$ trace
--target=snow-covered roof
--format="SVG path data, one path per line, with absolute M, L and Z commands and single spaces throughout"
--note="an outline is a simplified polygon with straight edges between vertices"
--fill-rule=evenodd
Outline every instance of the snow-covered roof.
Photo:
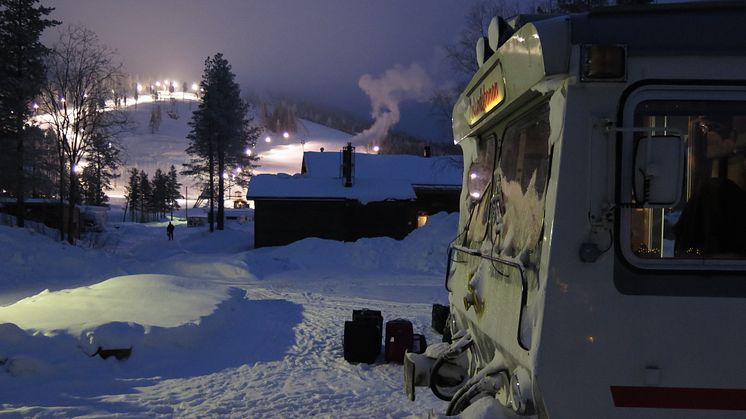
M 412 185 L 436 185 L 460 187 L 462 183 L 463 169 L 463 157 L 459 155 L 431 157 L 426 158 L 412 155 L 386 155 L 355 153 L 354 158 L 355 167 L 354 172 L 354 177 L 356 181 L 367 179 L 386 180 L 403 180 Z M 314 178 L 331 178 L 340 176 L 341 153 L 329 152 L 305 152 L 303 160 L 303 175 Z
M 415 199 L 416 195 L 410 182 L 404 180 L 388 179 L 364 179 L 356 178 L 353 187 L 344 187 L 344 179 L 333 177 L 318 178 L 298 174 L 294 175 L 280 174 L 274 175 L 263 174 L 252 177 L 247 194 L 247 199 L 276 198 L 305 199 L 348 199 L 357 200 L 363 204 L 391 199 L 396 200 L 404 200 Z
M 270 199 L 274 198 L 307 199 L 353 199 L 364 203 L 388 200 L 407 200 L 416 198 L 414 187 L 427 187 L 460 188 L 462 181 L 462 156 L 421 157 L 410 155 L 381 155 L 356 153 L 354 159 L 354 181 L 352 187 L 344 187 L 344 181 L 340 176 L 341 153 L 329 152 L 304 152 L 302 174 L 290 176 L 286 174 L 270 175 L 265 174 L 254 176 L 248 188 L 247 199 Z

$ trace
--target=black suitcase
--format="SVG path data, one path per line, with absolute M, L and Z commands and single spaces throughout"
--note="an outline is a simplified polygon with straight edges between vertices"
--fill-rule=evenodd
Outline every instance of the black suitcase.
M 444 334 L 444 331 L 447 325 L 447 320 L 450 313 L 450 309 L 449 306 L 438 304 L 433 304 L 432 309 L 432 318 L 431 325 L 433 329 L 438 333 L 442 335 Z
M 379 340 L 382 335 L 383 325 L 383 319 L 381 311 L 377 310 L 363 309 L 358 310 L 353 310 L 353 315 L 352 317 L 353 321 L 360 321 L 362 320 L 375 322 L 377 326 L 379 331 Z
M 343 354 L 346 361 L 353 363 L 357 363 L 361 362 L 371 364 L 375 362 L 381 351 L 381 332 L 376 322 L 364 319 L 356 321 L 345 321 L 343 341 Z

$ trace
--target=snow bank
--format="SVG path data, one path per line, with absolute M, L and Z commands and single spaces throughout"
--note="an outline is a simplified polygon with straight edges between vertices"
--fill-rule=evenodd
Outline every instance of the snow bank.
M 114 278 L 92 286 L 56 292 L 46 291 L 0 309 L 0 378 L 3 371 L 14 376 L 37 377 L 90 375 L 90 371 L 102 370 L 122 376 L 160 376 L 173 377 L 218 371 L 226 367 L 278 359 L 295 341 L 292 328 L 301 321 L 301 307 L 283 300 L 252 301 L 247 299 L 245 291 L 208 281 L 165 275 L 133 275 Z M 126 361 L 102 360 L 95 356 L 97 348 L 112 349 L 132 348 L 131 357 Z
M 77 286 L 126 273 L 112 257 L 92 249 L 85 249 L 55 240 L 30 230 L 0 226 L 0 246 L 3 250 L 3 257 L 0 257 L 0 270 L 2 277 L 0 284 L 0 305 L 17 300 L 12 297 L 18 293 L 28 295 L 41 289 Z
M 338 272 L 361 272 L 422 274 L 433 275 L 445 274 L 448 245 L 456 234 L 458 219 L 458 214 L 439 213 L 430 217 L 426 225 L 414 231 L 400 241 L 385 237 L 361 239 L 355 242 L 344 242 L 314 238 L 309 238 L 281 247 L 260 248 L 248 253 L 246 261 L 251 273 L 260 279 L 265 278 L 277 273 L 291 271 Z
M 228 291 L 226 287 L 194 279 L 163 275 L 131 275 L 116 277 L 92 286 L 55 292 L 44 291 L 37 295 L 23 299 L 10 306 L 0 308 L 0 321 L 13 323 L 24 329 L 38 331 L 46 335 L 53 335 L 62 331 L 75 336 L 107 323 L 116 322 L 137 323 L 145 327 L 146 333 L 151 326 L 174 327 L 188 323 L 199 323 L 199 319 L 213 312 L 217 304 L 228 298 Z

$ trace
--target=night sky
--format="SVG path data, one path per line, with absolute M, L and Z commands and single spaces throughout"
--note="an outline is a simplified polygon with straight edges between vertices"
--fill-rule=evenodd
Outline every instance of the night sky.
M 154 78 L 193 82 L 199 80 L 206 57 L 222 52 L 231 64 L 243 91 L 284 93 L 332 105 L 364 116 L 371 113 L 370 99 L 357 83 L 366 73 L 375 80 L 390 70 L 408 71 L 414 65 L 421 68 L 428 79 L 423 85 L 427 90 L 455 79 L 443 57 L 443 45 L 453 43 L 462 27 L 465 13 L 474 1 L 452 0 L 218 0 L 208 1 L 186 0 L 48 0 L 44 3 L 57 8 L 51 15 L 65 24 L 82 24 L 96 32 L 101 42 L 117 50 L 128 72 L 143 79 Z M 436 123 L 422 102 L 426 93 L 420 91 L 412 95 L 402 94 L 402 122 L 396 127 L 432 139 L 450 140 L 442 125 L 438 131 Z M 43 40 L 49 46 L 56 38 L 56 29 L 47 31 Z

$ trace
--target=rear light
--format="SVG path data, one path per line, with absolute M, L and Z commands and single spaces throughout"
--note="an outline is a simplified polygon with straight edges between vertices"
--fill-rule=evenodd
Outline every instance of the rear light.
M 626 81 L 626 46 L 614 44 L 591 44 L 589 45 L 583 45 L 581 57 L 582 61 L 582 70 L 581 79 L 584 81 Z

